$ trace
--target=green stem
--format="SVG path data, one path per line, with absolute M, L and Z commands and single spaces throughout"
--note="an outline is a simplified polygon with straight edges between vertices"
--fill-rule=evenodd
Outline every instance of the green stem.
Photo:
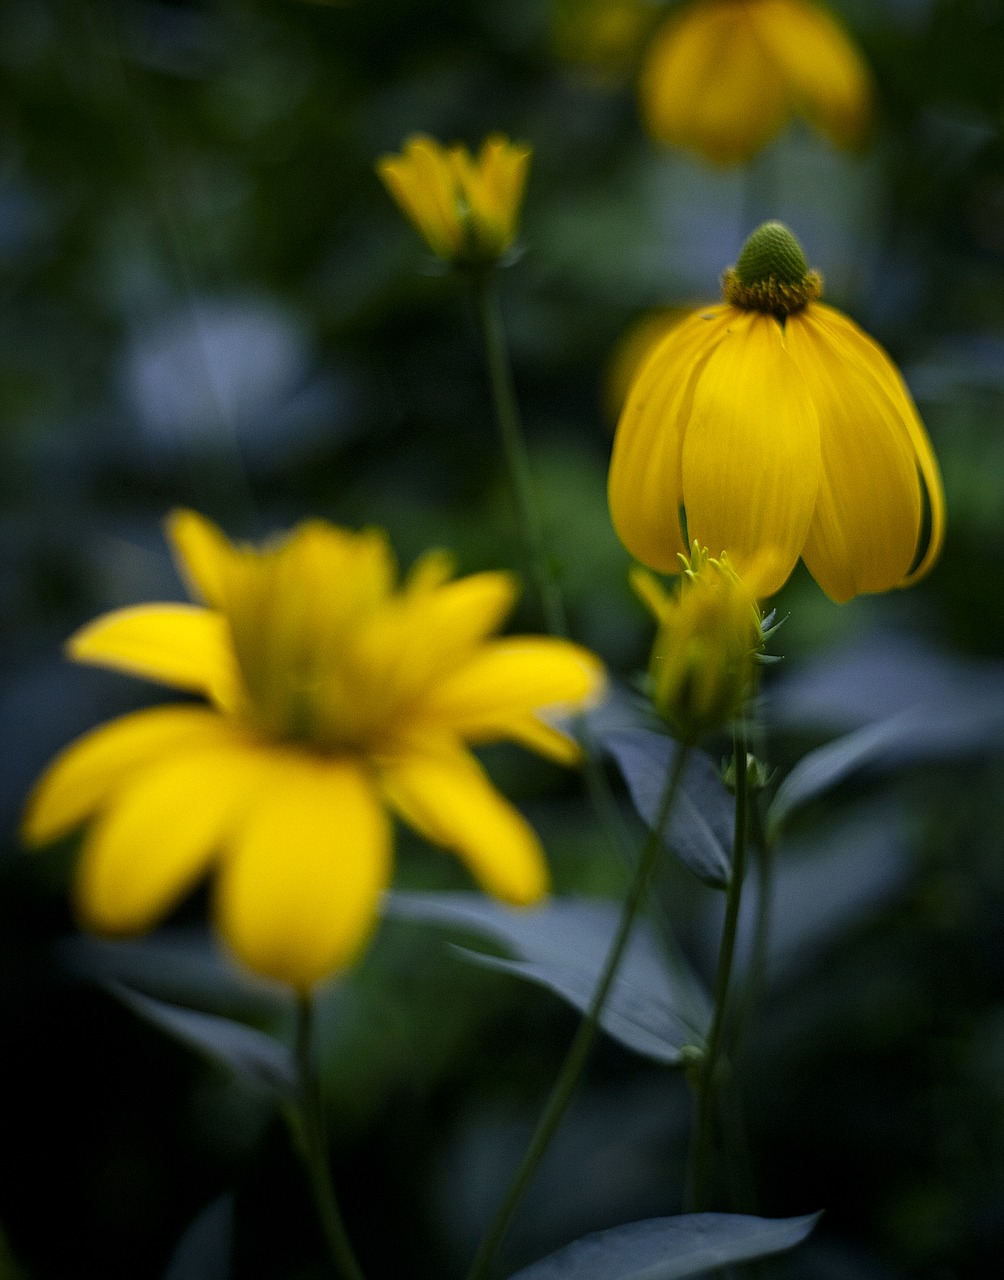
M 725 916 L 714 990 L 713 1016 L 703 1064 L 697 1080 L 697 1118 L 694 1138 L 690 1206 L 693 1211 L 707 1210 L 716 1094 L 722 1059 L 722 1050 L 746 860 L 747 830 L 747 745 L 745 727 L 739 726 L 734 735 L 734 746 L 736 773 L 734 846 L 731 874 L 727 891 Z
M 662 845 L 662 835 L 671 814 L 679 789 L 688 753 L 687 746 L 680 746 L 663 792 L 656 821 L 649 834 L 630 889 L 622 910 L 619 926 L 588 1010 L 577 1031 L 523 1159 L 483 1240 L 468 1276 L 468 1280 L 486 1280 L 493 1260 L 519 1202 L 555 1132 L 574 1093 L 598 1027 L 601 1014 L 614 982 L 638 912 L 645 900 Z
M 347 1234 L 331 1181 L 319 1084 L 313 1065 L 313 1013 L 311 997 L 307 994 L 298 997 L 295 1052 L 300 1089 L 296 1112 L 300 1140 L 297 1144 L 309 1178 L 319 1218 L 334 1271 L 344 1280 L 365 1280 L 363 1272 L 356 1258 Z
M 471 273 L 471 278 L 503 449 L 517 505 L 528 558 L 548 631 L 557 636 L 566 636 L 568 632 L 566 611 L 547 551 L 541 515 L 536 493 L 518 405 L 498 299 L 490 269 Z

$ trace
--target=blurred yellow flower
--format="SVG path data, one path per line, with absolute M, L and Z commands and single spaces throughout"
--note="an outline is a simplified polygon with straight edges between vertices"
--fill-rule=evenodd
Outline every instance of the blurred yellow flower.
M 515 237 L 531 155 L 530 147 L 512 143 L 498 134 L 486 138 L 476 159 L 460 144 L 446 147 L 426 135 L 415 135 L 408 139 L 401 154 L 380 157 L 376 171 L 397 203 L 437 256 L 459 265 L 484 265 L 497 261 L 511 245 Z
M 171 540 L 197 605 L 153 604 L 113 611 L 83 628 L 68 643 L 72 658 L 125 671 L 205 697 L 210 705 L 178 703 L 133 713 L 93 731 L 62 752 L 39 782 L 28 804 L 23 833 L 31 845 L 51 841 L 90 819 L 75 890 L 84 925 L 103 933 L 138 933 L 154 925 L 216 861 L 215 917 L 223 938 L 248 967 L 302 990 L 353 958 L 369 934 L 392 869 L 389 808 L 434 843 L 455 851 L 486 890 L 510 903 L 531 903 L 547 891 L 547 871 L 538 840 L 524 819 L 494 788 L 465 744 L 511 739 L 563 763 L 575 763 L 579 748 L 545 716 L 580 709 L 598 695 L 604 677 L 597 658 L 567 641 L 535 637 L 491 638 L 515 602 L 513 577 L 493 571 L 450 581 L 451 561 L 438 551 L 421 558 L 400 588 L 389 543 L 379 530 L 355 533 L 315 520 L 260 549 L 231 544 L 215 526 L 193 512 L 178 512 L 168 522 Z
M 756 562 L 762 575 L 760 598 L 780 589 L 800 555 L 823 590 L 836 601 L 913 583 L 937 560 L 944 536 L 945 506 L 937 460 L 904 382 L 886 353 L 848 318 L 818 301 L 823 283 L 807 266 L 798 241 L 779 223 L 766 223 L 749 238 L 734 269 L 723 276 L 724 303 L 694 313 L 658 343 L 637 377 L 618 424 L 608 480 L 612 520 L 622 541 L 639 561 L 663 572 L 674 572 L 677 553 L 687 550 L 680 518 L 682 508 L 687 537 L 728 556 L 742 575 Z M 927 543 L 922 547 L 925 490 L 929 513 Z
M 796 115 L 806 118 L 840 148 L 857 148 L 865 142 L 871 128 L 873 91 L 870 74 L 859 52 L 832 16 L 810 0 L 696 0 L 668 18 L 656 33 L 646 53 L 639 80 L 640 107 L 646 127 L 656 140 L 692 149 L 710 161 L 723 165 L 747 162 Z
M 761 615 L 756 597 L 756 575 L 744 581 L 733 569 L 726 556 L 712 559 L 695 541 L 690 558 L 680 555 L 681 575 L 673 591 L 668 593 L 648 571 L 637 567 L 631 573 L 632 586 L 657 619 L 658 631 L 650 662 L 653 703 L 684 742 L 694 742 L 704 734 L 725 724 L 740 712 L 754 681 L 757 653 L 762 647 Z

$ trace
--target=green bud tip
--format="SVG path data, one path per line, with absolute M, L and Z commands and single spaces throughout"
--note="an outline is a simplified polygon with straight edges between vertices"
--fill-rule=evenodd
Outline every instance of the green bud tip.
M 780 318 L 802 309 L 822 294 L 822 280 L 818 273 L 810 271 L 803 250 L 793 233 L 779 221 L 769 221 L 757 228 L 746 241 L 735 265 L 724 274 L 722 283 L 725 300 L 745 310 L 755 310 L 773 314 Z

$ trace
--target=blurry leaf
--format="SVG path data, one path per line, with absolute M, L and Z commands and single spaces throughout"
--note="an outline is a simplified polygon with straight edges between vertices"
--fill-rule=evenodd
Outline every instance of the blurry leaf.
M 769 808 L 767 816 L 767 836 L 773 840 L 792 813 L 807 802 L 823 794 L 859 769 L 898 753 L 904 742 L 910 741 L 923 721 L 923 712 L 918 709 L 903 712 L 887 720 L 862 728 L 835 740 L 809 753 L 793 768 L 779 788 Z
M 665 843 L 698 878 L 715 887 L 726 887 L 730 874 L 730 856 L 734 827 L 734 799 L 722 782 L 711 759 L 702 752 L 692 750 L 684 771 L 681 789 L 668 825 Z M 644 729 L 608 733 L 602 743 L 619 766 L 637 811 L 650 828 L 654 825 L 671 766 L 679 747 L 670 737 Z
M 212 1202 L 196 1217 L 184 1233 L 171 1258 L 163 1280 L 230 1280 L 233 1237 L 234 1196 L 228 1192 Z
M 172 1004 L 192 1005 L 238 1019 L 279 1018 L 288 1014 L 290 1006 L 289 992 L 274 983 L 269 983 L 229 960 L 203 929 L 162 930 L 153 936 L 132 940 L 110 940 L 79 934 L 61 941 L 58 952 L 64 965 L 72 974 L 104 984 L 116 982 Z
M 588 1235 L 518 1273 L 510 1280 L 684 1280 L 726 1265 L 762 1258 L 791 1248 L 808 1238 L 820 1215 L 774 1220 L 740 1215 L 707 1213 L 644 1221 Z
M 215 1015 L 171 1005 L 133 991 L 117 982 L 108 982 L 106 988 L 140 1017 L 212 1060 L 233 1070 L 236 1074 L 281 1097 L 289 1096 L 297 1088 L 297 1075 L 291 1053 L 283 1044 L 255 1028 Z
M 467 959 L 543 985 L 584 1013 L 597 986 L 617 928 L 620 910 L 614 903 L 580 900 L 553 900 L 538 908 L 512 909 L 473 892 L 449 894 L 392 892 L 385 899 L 385 913 L 393 918 L 462 929 L 485 935 L 515 953 L 514 961 L 457 948 Z M 605 1032 L 627 1048 L 664 1063 L 677 1064 L 684 1046 L 701 1044 L 709 1023 L 709 1002 L 694 976 L 680 963 L 672 969 L 660 950 L 650 925 L 639 919 L 633 931 L 599 1023 Z
M 1004 742 L 1004 663 L 962 658 L 942 652 L 915 637 L 880 632 L 789 671 L 772 683 L 766 701 L 767 720 L 774 726 L 801 732 L 843 732 L 888 720 L 910 710 L 918 716 L 910 735 L 904 735 L 887 759 L 896 763 L 949 757 L 991 749 Z

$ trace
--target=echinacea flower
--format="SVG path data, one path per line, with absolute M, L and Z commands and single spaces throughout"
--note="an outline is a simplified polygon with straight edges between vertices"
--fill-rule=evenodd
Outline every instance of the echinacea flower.
M 778 223 L 766 223 L 749 238 L 735 266 L 723 276 L 724 303 L 694 313 L 670 332 L 651 353 L 631 389 L 617 428 L 609 477 L 610 510 L 618 536 L 636 558 L 653 569 L 672 573 L 688 539 L 728 556 L 740 575 L 759 564 L 761 599 L 782 587 L 800 555 L 818 584 L 836 602 L 913 583 L 935 564 L 944 538 L 945 507 L 940 474 L 931 445 L 903 380 L 886 353 L 847 317 L 820 302 L 822 279 L 809 270 L 795 236 Z
M 658 630 L 649 665 L 653 704 L 683 741 L 692 743 L 709 731 L 721 727 L 740 712 L 753 686 L 757 656 L 763 644 L 756 572 L 745 581 L 735 571 L 727 557 L 713 558 L 695 542 L 690 558 L 680 554 L 679 579 L 670 593 L 647 571 L 636 566 L 631 575 L 632 586 L 657 619 Z
M 851 149 L 861 146 L 870 131 L 873 94 L 870 75 L 857 49 L 831 15 L 810 0 L 695 0 L 669 17 L 652 38 L 640 73 L 639 90 L 643 121 L 655 140 L 691 149 L 710 161 L 724 165 L 747 162 L 797 115 L 817 126 L 838 148 Z
M 534 637 L 491 638 L 515 602 L 513 577 L 493 571 L 451 581 L 448 556 L 429 552 L 399 588 L 389 543 L 380 531 L 351 532 L 317 520 L 260 549 L 230 543 L 216 527 L 194 512 L 177 512 L 169 522 L 170 537 L 197 605 L 153 604 L 118 610 L 84 627 L 68 643 L 72 658 L 117 669 L 200 695 L 207 703 L 175 703 L 127 715 L 86 735 L 63 752 L 39 781 L 27 807 L 23 833 L 32 845 L 48 842 L 89 822 L 76 880 L 78 910 L 86 927 L 105 934 L 139 934 L 154 925 L 215 863 L 215 919 L 221 935 L 245 965 L 302 991 L 355 956 L 369 934 L 391 874 L 390 809 L 434 843 L 456 852 L 487 891 L 513 904 L 531 903 L 547 891 L 548 875 L 537 837 L 521 815 L 494 788 L 466 745 L 509 738 L 565 764 L 578 759 L 577 745 L 544 715 L 578 710 L 597 695 L 604 677 L 592 654 L 564 640 Z
M 514 241 L 531 155 L 530 147 L 512 143 L 499 134 L 486 138 L 476 158 L 463 145 L 444 146 L 426 135 L 414 135 L 407 140 L 401 154 L 381 156 L 375 168 L 391 195 L 437 256 L 460 266 L 475 266 L 495 263 Z

